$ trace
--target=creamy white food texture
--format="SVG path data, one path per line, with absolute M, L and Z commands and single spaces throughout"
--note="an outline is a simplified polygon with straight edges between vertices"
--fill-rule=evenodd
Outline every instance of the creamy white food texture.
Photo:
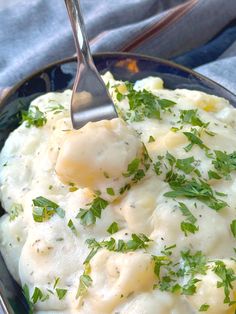
M 120 118 L 88 124 L 78 131 L 72 130 L 69 114 L 71 91 L 43 95 L 33 101 L 30 108 L 36 108 L 44 118 L 40 125 L 26 121 L 10 134 L 0 155 L 0 172 L 1 202 L 7 213 L 0 220 L 0 246 L 1 252 L 12 275 L 29 293 L 30 302 L 36 313 L 123 314 L 186 314 L 204 312 L 211 314 L 233 314 L 235 310 L 236 290 L 235 263 L 236 207 L 236 112 L 227 100 L 201 92 L 181 89 L 173 90 L 164 89 L 161 78 L 148 77 L 131 85 L 114 79 L 108 72 L 104 77 L 119 112 Z

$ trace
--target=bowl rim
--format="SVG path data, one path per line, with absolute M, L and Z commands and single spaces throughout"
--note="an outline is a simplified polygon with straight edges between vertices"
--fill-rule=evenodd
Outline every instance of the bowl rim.
M 211 79 L 189 68 L 166 59 L 161 58 L 137 53 L 123 52 L 101 52 L 92 54 L 93 57 L 107 57 L 122 56 L 128 58 L 135 57 L 151 61 L 160 63 L 170 67 L 178 69 L 191 74 L 201 80 L 203 80 L 220 88 L 231 94 L 232 96 L 236 97 L 236 94 L 229 90 L 225 87 Z M 15 84 L 9 87 L 2 97 L 0 101 L 0 108 L 7 102 L 8 98 L 12 96 L 18 88 L 28 81 L 32 79 L 33 77 L 38 75 L 42 72 L 46 71 L 50 68 L 55 66 L 77 61 L 77 56 L 71 56 L 54 61 L 38 69 L 22 79 Z

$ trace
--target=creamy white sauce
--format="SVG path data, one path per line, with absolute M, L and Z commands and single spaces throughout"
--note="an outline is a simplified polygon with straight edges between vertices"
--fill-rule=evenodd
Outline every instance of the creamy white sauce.
M 146 176 L 136 183 L 131 182 L 131 177 L 123 175 L 134 158 L 142 159 L 143 153 L 143 142 L 153 163 L 168 152 L 177 159 L 181 159 L 193 156 L 198 162 L 197 168 L 202 178 L 207 179 L 209 170 L 214 170 L 211 159 L 202 148 L 195 144 L 188 153 L 183 149 L 190 143 L 183 132 L 192 132 L 190 128 L 201 128 L 184 123 L 183 128 L 174 132 L 172 127 L 180 127 L 179 118 L 180 110 L 197 109 L 198 115 L 203 122 L 210 122 L 206 129 L 215 133 L 211 136 L 202 130 L 201 139 L 211 152 L 219 150 L 231 153 L 236 150 L 236 110 L 224 99 L 197 91 L 164 89 L 162 79 L 150 77 L 135 83 L 136 90 L 146 89 L 162 99 L 169 99 L 176 103 L 169 111 L 161 112 L 161 120 L 147 118 L 138 122 L 128 120 L 124 122 L 120 119 L 90 123 L 78 131 L 72 131 L 69 113 L 71 91 L 43 95 L 33 101 L 31 107 L 36 106 L 45 114 L 47 121 L 43 127 L 27 127 L 25 122 L 9 135 L 0 155 L 0 184 L 1 202 L 7 213 L 0 220 L 0 249 L 10 271 L 19 284 L 28 286 L 31 297 L 36 287 L 50 297 L 44 301 L 38 301 L 35 305 L 35 312 L 42 314 L 46 313 L 115 314 L 184 314 L 197 313 L 202 304 L 210 305 L 206 313 L 223 314 L 233 314 L 235 309 L 224 303 L 224 288 L 217 288 L 217 281 L 221 281 L 214 271 L 215 262 L 208 262 L 206 274 L 196 274 L 195 278 L 200 280 L 196 285 L 196 292 L 192 295 L 183 295 L 152 288 L 159 281 L 154 271 L 153 255 L 159 256 L 166 247 L 176 245 L 172 250 L 171 260 L 175 263 L 182 263 L 181 252 L 188 250 L 193 254 L 199 251 L 209 260 L 222 260 L 226 266 L 236 270 L 236 264 L 231 258 L 235 256 L 236 241 L 229 227 L 236 214 L 236 172 L 232 170 L 230 180 L 223 179 L 212 179 L 207 181 L 212 189 L 228 195 L 216 197 L 229 204 L 217 212 L 199 200 L 183 197 L 174 199 L 163 195 L 172 190 L 165 180 L 166 170 L 157 176 L 152 167 L 144 170 Z M 145 234 L 151 241 L 146 249 L 139 249 L 128 253 L 110 251 L 104 248 L 99 250 L 90 261 L 90 277 L 93 281 L 84 296 L 76 298 L 80 277 L 85 269 L 83 263 L 90 251 L 85 241 L 94 237 L 97 241 L 108 240 L 112 237 L 117 240 L 121 239 L 127 242 L 133 234 Z M 42 222 L 34 222 L 32 200 L 41 195 L 59 205 L 65 212 L 64 219 L 55 214 L 49 220 Z M 83 226 L 77 215 L 81 208 L 87 208 L 87 204 L 92 202 L 94 193 L 99 190 L 100 196 L 109 203 L 92 226 Z M 109 81 L 111 93 L 122 117 L 127 113 L 129 106 L 127 98 L 118 102 L 116 98 L 117 86 L 120 93 L 126 93 L 126 88 L 122 82 L 115 81 L 108 72 L 104 77 L 105 82 Z M 198 232 L 185 234 L 179 225 L 186 220 L 178 206 L 178 202 L 183 202 L 197 219 Z M 20 204 L 24 210 L 11 221 L 9 214 L 14 204 Z M 119 231 L 110 236 L 106 230 L 115 221 L 119 226 Z M 60 301 L 55 291 L 56 288 L 68 290 L 66 294 Z M 230 295 L 234 300 L 236 284 L 233 280 Z M 120 195 L 120 189 L 129 183 L 131 188 Z M 69 220 L 73 222 L 77 235 L 68 226 Z M 112 188 L 115 195 L 107 194 L 107 188 Z M 59 112 L 52 109 L 59 105 L 63 107 Z M 53 288 L 56 278 L 60 278 L 57 287 Z M 181 277 L 178 283 L 183 284 L 187 279 Z M 150 135 L 156 140 L 150 142 Z M 185 176 L 190 179 L 191 174 Z

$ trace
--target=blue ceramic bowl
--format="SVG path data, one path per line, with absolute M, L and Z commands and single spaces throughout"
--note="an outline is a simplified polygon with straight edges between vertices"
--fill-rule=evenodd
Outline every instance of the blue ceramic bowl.
M 192 90 L 197 90 L 223 97 L 229 100 L 232 105 L 236 106 L 236 96 L 218 84 L 186 68 L 165 60 L 135 54 L 121 53 L 103 53 L 94 55 L 94 60 L 98 70 L 102 74 L 110 70 L 116 79 L 134 81 L 149 76 L 160 76 L 164 81 L 165 87 L 170 89 L 181 88 L 186 88 Z M 19 112 L 23 109 L 27 109 L 32 100 L 42 94 L 52 91 L 61 91 L 72 87 L 76 72 L 76 59 L 72 58 L 54 63 L 30 76 L 9 90 L 0 104 L 0 149 L 10 132 L 19 125 Z M 0 305 L 2 304 L 5 313 L 25 314 L 29 313 L 29 309 L 22 295 L 21 290 L 11 277 L 1 256 L 0 257 Z M 0 209 L 0 215 L 3 214 L 3 209 Z

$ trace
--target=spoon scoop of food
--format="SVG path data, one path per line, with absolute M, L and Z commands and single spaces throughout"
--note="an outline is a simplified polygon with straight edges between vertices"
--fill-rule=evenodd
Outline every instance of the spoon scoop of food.
M 112 119 L 118 116 L 113 102 L 100 75 L 99 74 L 94 64 L 90 50 L 85 30 L 84 23 L 79 4 L 79 0 L 65 0 L 65 2 L 72 27 L 77 53 L 78 62 L 76 79 L 74 83 L 71 104 L 71 116 L 74 129 L 78 129 L 85 125 L 88 121 L 97 121 L 105 119 Z

